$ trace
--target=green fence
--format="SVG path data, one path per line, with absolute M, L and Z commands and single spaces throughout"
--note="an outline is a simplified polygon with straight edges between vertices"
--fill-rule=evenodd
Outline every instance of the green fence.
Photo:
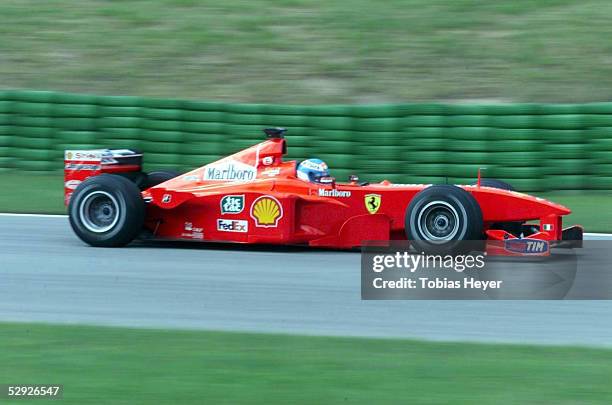
M 343 105 L 307 106 L 222 103 L 28 91 L 0 91 L 0 170 L 48 171 L 61 169 L 62 151 L 67 148 L 133 147 L 143 149 L 146 168 L 195 168 L 263 140 L 262 128 L 269 126 L 288 127 L 289 158 L 318 157 L 328 162 L 335 176 L 341 179 L 354 172 L 371 181 L 385 179 L 405 183 L 473 183 L 478 167 L 486 167 L 486 176 L 506 180 L 522 191 L 569 190 L 612 190 L 612 103 L 572 104 L 510 104 L 488 105 L 412 104 L 357 106 Z

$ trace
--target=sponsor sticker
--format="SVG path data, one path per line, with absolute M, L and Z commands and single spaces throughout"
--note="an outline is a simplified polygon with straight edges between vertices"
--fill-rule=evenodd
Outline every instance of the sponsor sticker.
M 272 165 L 274 161 L 274 157 L 270 156 L 266 156 L 268 157 L 264 157 L 262 160 L 263 165 L 267 166 Z
M 261 172 L 262 177 L 263 176 L 274 177 L 279 175 L 280 173 L 280 168 L 273 168 L 275 169 L 270 168 Z
M 162 198 L 162 203 L 170 203 L 172 199 L 172 195 L 170 194 L 164 194 Z
M 314 162 L 311 160 L 304 160 L 301 164 L 300 163 L 301 167 L 314 170 L 321 171 L 327 170 L 328 168 L 327 164 L 323 162 L 319 163 L 318 162 Z
M 66 163 L 65 165 L 65 169 L 69 170 L 82 171 L 91 171 L 100 170 L 101 166 L 100 165 L 90 164 L 84 164 Z
M 203 232 L 203 228 L 198 227 L 194 227 L 192 222 L 185 222 L 184 225 L 184 231 L 186 232 L 181 233 L 181 237 L 186 238 L 192 239 L 201 240 L 204 238 Z
M 204 239 L 204 236 L 202 232 L 198 232 L 192 231 L 194 232 L 185 232 L 181 233 L 181 237 L 184 238 L 192 239 L 196 240 L 200 240 Z
M 374 214 L 379 210 L 381 203 L 381 195 L 377 194 L 367 194 L 364 198 L 365 206 L 367 210 L 370 214 Z
M 268 195 L 264 195 L 257 198 L 251 205 L 250 214 L 255 221 L 255 225 L 258 227 L 277 227 L 280 219 L 282 218 L 283 214 L 282 206 L 276 198 Z
M 184 229 L 185 231 L 200 232 L 200 234 L 203 230 L 202 228 L 194 227 L 192 222 L 185 222 L 184 225 Z
M 237 214 L 242 212 L 244 208 L 244 195 L 226 195 L 221 199 L 220 204 L 221 210 L 221 214 Z
M 335 189 L 325 189 L 322 188 L 318 189 L 318 196 L 331 197 L 339 197 L 343 198 L 350 197 L 351 195 L 351 191 L 342 191 Z
M 101 161 L 102 157 L 103 150 L 73 150 L 71 151 L 65 151 L 65 160 L 91 161 Z
M 504 245 L 506 250 L 513 253 L 526 254 L 543 254 L 549 251 L 549 245 L 548 241 L 536 239 L 527 239 L 510 239 L 506 240 Z
M 205 180 L 230 181 L 253 181 L 256 177 L 257 171 L 255 167 L 238 161 L 232 160 L 205 166 L 203 178 Z
M 68 189 L 73 190 L 77 188 L 78 186 L 82 181 L 80 180 L 70 180 L 65 182 L 65 187 Z
M 115 164 L 119 162 L 112 156 L 114 156 L 112 151 L 110 150 L 106 150 L 101 153 L 101 163 L 104 164 Z
M 235 232 L 246 233 L 248 230 L 248 221 L 244 220 L 235 220 L 221 219 L 217 219 L 217 230 L 224 232 Z

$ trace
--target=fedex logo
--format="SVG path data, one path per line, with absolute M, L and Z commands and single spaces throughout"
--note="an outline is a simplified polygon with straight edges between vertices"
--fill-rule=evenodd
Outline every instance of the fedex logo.
M 217 219 L 217 230 L 224 232 L 237 232 L 246 233 L 248 230 L 248 221 L 244 220 L 237 220 Z
M 530 254 L 539 255 L 547 253 L 549 250 L 549 245 L 548 241 L 541 240 L 535 239 L 510 239 L 505 241 L 505 249 L 510 252 L 522 254 Z

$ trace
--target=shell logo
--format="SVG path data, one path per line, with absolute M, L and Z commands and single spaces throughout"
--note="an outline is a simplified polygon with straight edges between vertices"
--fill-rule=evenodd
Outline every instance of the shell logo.
M 282 218 L 283 214 L 282 206 L 276 198 L 266 195 L 257 198 L 251 206 L 250 215 L 255 221 L 255 225 L 258 227 L 277 227 L 280 219 Z

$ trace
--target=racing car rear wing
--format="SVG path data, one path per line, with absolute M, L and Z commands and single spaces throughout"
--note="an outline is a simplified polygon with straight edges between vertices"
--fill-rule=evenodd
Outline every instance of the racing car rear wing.
M 97 149 L 95 150 L 66 150 L 64 156 L 64 204 L 68 205 L 70 197 L 79 184 L 88 178 L 94 176 L 104 173 L 140 173 L 142 169 L 142 152 L 130 149 Z

